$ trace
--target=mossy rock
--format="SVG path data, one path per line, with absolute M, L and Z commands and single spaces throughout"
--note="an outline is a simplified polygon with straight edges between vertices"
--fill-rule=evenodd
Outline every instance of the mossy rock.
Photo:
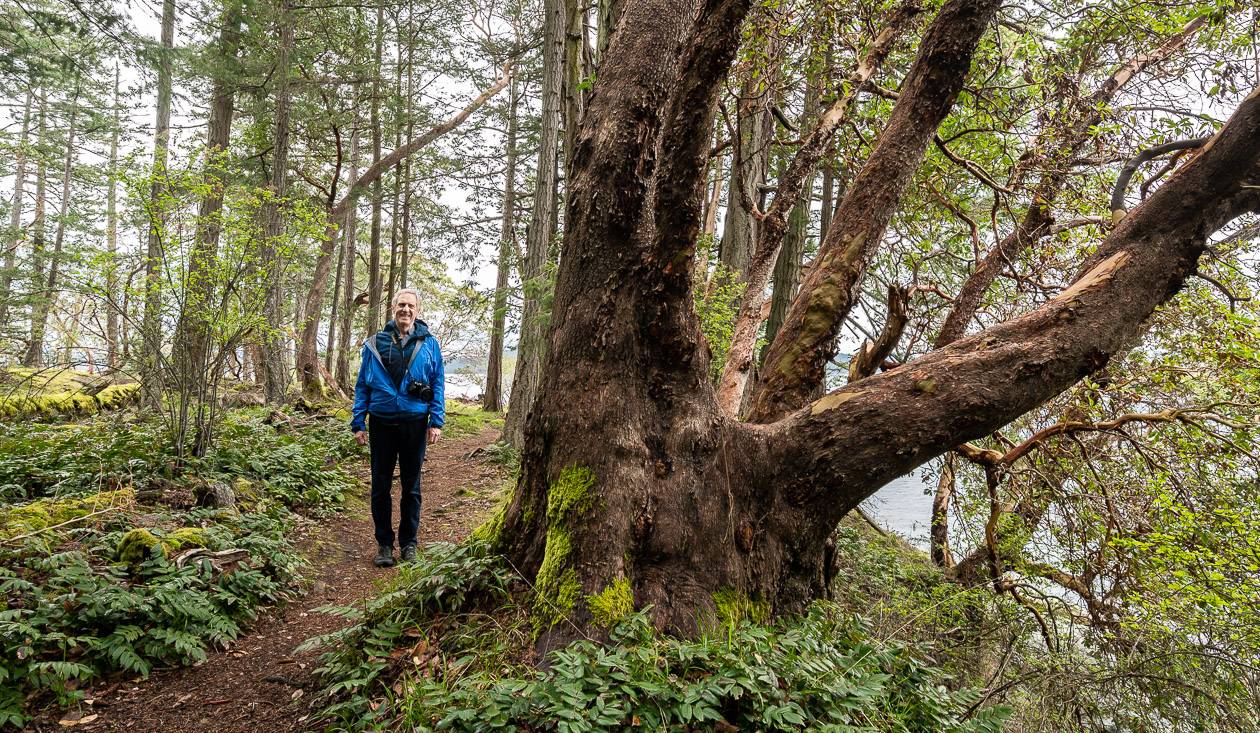
M 183 527 L 170 532 L 161 537 L 159 541 L 163 548 L 168 554 L 185 549 L 205 547 L 208 539 L 205 530 L 199 527 Z
M 0 511 L 0 538 L 6 539 L 58 526 L 89 515 L 106 507 L 128 505 L 134 502 L 134 493 L 129 487 L 115 490 L 104 491 L 87 496 L 58 499 L 42 499 Z
M 91 415 L 105 409 L 119 409 L 139 401 L 140 385 L 135 383 L 108 386 L 95 393 L 80 390 L 55 392 L 33 392 L 0 397 L 0 417 L 33 416 L 47 418 L 63 415 L 78 416 Z
M 136 565 L 149 558 L 153 547 L 160 546 L 160 539 L 147 529 L 135 528 L 126 533 L 119 542 L 115 552 L 115 557 L 118 561 L 132 565 Z

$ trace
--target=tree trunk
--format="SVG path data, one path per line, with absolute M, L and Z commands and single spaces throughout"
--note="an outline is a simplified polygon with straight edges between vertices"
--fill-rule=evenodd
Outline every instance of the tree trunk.
M 106 215 L 105 221 L 107 262 L 106 279 L 106 368 L 111 372 L 121 367 L 120 352 L 120 318 L 122 302 L 119 292 L 120 284 L 118 274 L 118 225 L 117 202 L 118 159 L 119 141 L 121 132 L 120 65 L 116 61 L 110 150 L 107 170 Z
M 357 259 L 357 199 L 352 196 L 346 201 L 345 220 L 345 231 L 343 239 L 344 279 L 336 361 L 336 378 L 340 385 L 350 385 L 350 353 L 351 335 L 355 305 L 355 274 Z M 359 119 L 356 111 L 354 126 L 351 136 L 350 167 L 346 189 L 353 194 L 358 176 L 358 167 L 360 160 Z M 314 281 L 319 280 L 317 267 Z M 303 373 L 301 364 L 298 373 Z
M 15 157 L 14 191 L 8 240 L 0 273 L 0 324 L 8 324 L 12 280 L 16 264 L 16 253 L 22 238 L 21 218 L 24 202 L 24 192 L 32 107 L 34 96 L 33 91 L 28 90 L 22 116 L 22 128 Z
M 166 219 L 163 208 L 168 152 L 173 78 L 172 65 L 175 11 L 175 0 L 163 0 L 161 35 L 162 48 L 159 59 L 156 120 L 154 129 L 153 176 L 149 201 L 149 224 L 146 250 L 142 326 L 143 354 L 141 358 L 141 401 L 151 409 L 159 409 L 161 404 L 163 359 L 161 352 L 160 312 L 162 300 L 161 296 L 160 265 L 164 258 L 163 240 L 166 236 Z
M 45 157 L 40 154 L 47 142 L 47 102 L 46 91 L 41 89 L 39 93 L 36 128 L 36 147 L 35 196 L 33 218 L 31 225 L 31 247 L 32 281 L 30 294 L 37 296 L 43 284 L 46 234 L 47 184 L 47 167 Z
M 343 276 L 345 265 L 345 250 L 347 243 L 347 227 L 340 225 L 337 237 L 337 244 L 334 255 L 336 262 L 336 268 L 333 278 L 333 290 L 328 323 L 326 345 L 324 359 L 324 372 L 330 375 L 334 373 L 334 355 L 337 350 L 339 313 L 342 298 Z M 298 355 L 300 363 L 302 356 L 302 345 L 300 345 Z M 301 375 L 301 366 L 299 362 L 298 371 Z
M 750 78 L 742 85 L 737 108 L 727 205 L 722 237 L 719 248 L 719 261 L 726 271 L 741 282 L 745 281 L 759 227 L 750 207 L 759 205 L 761 188 L 766 181 L 773 124 L 768 90 L 760 88 L 755 78 Z
M 503 435 L 508 443 L 518 448 L 522 446 L 526 420 L 534 402 L 547 343 L 546 315 L 542 312 L 541 301 L 545 288 L 545 266 L 556 227 L 558 148 L 563 86 L 564 20 L 565 7 L 562 0 L 544 0 L 543 78 L 538 160 L 530 224 L 527 233 L 525 263 L 520 275 L 524 294 L 516 363 Z
M 44 340 L 49 312 L 56 294 L 67 221 L 69 217 L 70 193 L 76 140 L 79 92 L 78 81 L 76 86 L 71 100 L 63 160 L 61 198 L 52 254 L 49 260 L 47 277 L 40 293 L 34 303 L 31 320 L 31 335 L 23 362 L 28 367 L 43 367 Z
M 267 277 L 264 315 L 269 328 L 262 341 L 265 397 L 269 404 L 279 404 L 287 398 L 289 379 L 286 355 L 284 327 L 289 326 L 284 309 L 284 263 L 280 244 L 285 232 L 282 205 L 287 192 L 290 93 L 289 88 L 290 58 L 294 40 L 294 19 L 288 0 L 278 2 L 279 43 L 275 72 L 275 139 L 270 186 L 271 198 L 266 205 L 263 262 Z
M 368 282 L 368 300 L 363 332 L 366 337 L 382 327 L 382 295 L 383 281 L 381 269 L 382 182 L 380 176 L 371 182 L 372 198 Z M 381 80 L 383 60 L 383 42 L 385 30 L 384 3 L 378 1 L 377 14 L 375 68 L 372 89 L 373 96 L 370 111 L 370 120 L 373 154 L 373 167 L 379 166 L 382 155 L 382 133 L 380 112 Z
M 563 31 L 564 41 L 564 93 L 562 130 L 564 130 L 565 172 L 567 181 L 574 143 L 582 117 L 585 98 L 581 86 L 586 75 L 583 62 L 583 47 L 585 39 L 585 26 L 586 2 L 582 0 L 564 0 Z
M 235 77 L 238 72 L 234 63 L 240 47 L 242 17 L 236 0 L 226 0 L 222 13 L 220 33 L 216 46 L 215 71 L 211 86 L 205 157 L 207 193 L 200 203 L 195 238 L 189 257 L 186 293 L 173 348 L 173 370 L 178 378 L 204 382 L 210 347 L 210 333 L 215 285 L 215 267 L 222 228 L 221 217 L 227 173 L 227 154 L 234 111 Z
M 395 166 L 393 170 L 393 189 L 391 198 L 390 251 L 388 274 L 384 291 L 391 294 L 402 284 L 399 278 L 400 252 L 402 245 L 400 240 L 401 206 L 405 161 Z M 392 102 L 396 109 L 401 105 L 402 89 L 403 50 L 405 43 L 402 25 L 399 21 L 396 28 L 397 47 L 394 94 Z M 403 131 L 402 114 L 396 114 L 394 121 L 394 149 L 399 149 L 403 140 Z
M 486 382 L 482 406 L 484 410 L 496 412 L 502 410 L 502 362 L 511 256 L 514 248 L 515 226 L 514 216 L 517 145 L 517 98 L 514 83 L 509 90 L 507 130 L 505 144 L 505 178 L 503 196 L 501 232 L 499 249 Z

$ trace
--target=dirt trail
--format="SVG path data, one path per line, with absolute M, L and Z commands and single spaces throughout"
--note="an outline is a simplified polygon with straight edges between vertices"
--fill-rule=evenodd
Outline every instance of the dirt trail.
M 297 653 L 294 648 L 307 638 L 332 632 L 346 624 L 343 619 L 313 611 L 321 605 L 349 605 L 370 596 L 378 582 L 388 577 L 394 570 L 374 568 L 371 561 L 375 548 L 367 500 L 369 475 L 366 460 L 355 469 L 360 489 L 344 512 L 321 524 L 314 524 L 302 548 L 312 564 L 307 574 L 314 581 L 307 594 L 262 618 L 227 650 L 213 652 L 205 662 L 193 667 L 154 672 L 147 680 L 123 680 L 88 692 L 94 704 L 84 707 L 85 721 L 72 728 L 85 731 L 151 731 L 165 733 L 231 733 L 306 731 L 307 700 L 317 688 L 312 672 L 318 665 L 319 652 Z M 487 428 L 478 435 L 443 440 L 430 448 L 422 473 L 423 500 L 420 529 L 420 543 L 461 540 L 487 511 L 503 478 L 500 468 L 470 453 L 495 441 L 499 431 Z M 57 714 L 32 722 L 29 730 L 68 730 Z

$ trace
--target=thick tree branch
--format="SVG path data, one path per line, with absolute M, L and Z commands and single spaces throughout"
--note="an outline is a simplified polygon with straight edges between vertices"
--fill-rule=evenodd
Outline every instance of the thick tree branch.
M 908 322 L 908 289 L 891 284 L 888 288 L 887 303 L 887 318 L 878 338 L 865 342 L 849 364 L 848 382 L 851 384 L 874 374 L 881 366 L 896 347 Z
M 755 248 L 744 277 L 747 284 L 733 331 L 731 344 L 717 390 L 719 404 L 727 414 L 735 414 L 742 399 L 752 364 L 757 331 L 760 324 L 766 285 L 788 229 L 788 218 L 792 208 L 800 198 L 804 185 L 810 178 L 861 89 L 876 73 L 913 17 L 922 10 L 913 1 L 899 6 L 886 26 L 874 40 L 867 54 L 841 85 L 842 91 L 820 116 L 817 124 L 796 154 L 778 183 L 778 190 L 770 207 L 761 218 Z
M 1110 199 L 1110 209 L 1113 222 L 1118 222 L 1127 212 L 1125 205 L 1125 192 L 1132 177 L 1138 168 L 1144 163 L 1166 153 L 1198 148 L 1205 144 L 1210 138 L 1202 137 L 1197 138 L 1174 141 L 1143 150 L 1123 166 L 1113 187 Z
M 439 138 L 457 127 L 482 106 L 506 87 L 510 77 L 512 67 L 510 62 L 502 67 L 499 77 L 487 88 L 460 110 L 447 119 L 408 141 L 366 169 L 335 205 L 330 210 L 330 219 L 335 221 L 341 217 L 357 195 L 387 171 L 414 153 L 426 147 Z
M 749 419 L 755 422 L 768 422 L 807 402 L 833 352 L 835 336 L 854 303 L 854 293 L 870 252 L 878 245 L 904 191 L 923 158 L 925 150 L 961 90 L 978 43 L 1000 3 L 995 0 L 949 0 L 929 26 L 889 120 L 865 165 L 854 179 L 819 250 L 813 267 L 765 358 L 765 380 L 755 395 Z

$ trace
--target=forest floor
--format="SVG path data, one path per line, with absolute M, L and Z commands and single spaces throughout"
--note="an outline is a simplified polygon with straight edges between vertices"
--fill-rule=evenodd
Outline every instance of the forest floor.
M 342 512 L 312 524 L 309 536 L 297 542 L 310 564 L 306 593 L 285 606 L 264 613 L 248 632 L 226 649 L 215 651 L 205 661 L 191 667 L 156 671 L 147 679 L 125 679 L 88 691 L 83 713 L 50 712 L 30 722 L 28 730 L 149 731 L 164 733 L 239 733 L 304 731 L 311 716 L 306 702 L 319 687 L 312 671 L 319 666 L 320 650 L 298 653 L 295 648 L 308 638 L 330 633 L 348 623 L 342 618 L 314 610 L 324 605 L 350 605 L 367 599 L 394 570 L 373 567 L 375 546 L 368 504 L 369 469 L 366 459 L 351 468 L 358 479 L 356 492 Z M 504 480 L 504 469 L 476 452 L 498 438 L 498 429 L 484 428 L 478 434 L 444 439 L 429 448 L 422 473 L 421 543 L 461 540 L 487 515 Z

